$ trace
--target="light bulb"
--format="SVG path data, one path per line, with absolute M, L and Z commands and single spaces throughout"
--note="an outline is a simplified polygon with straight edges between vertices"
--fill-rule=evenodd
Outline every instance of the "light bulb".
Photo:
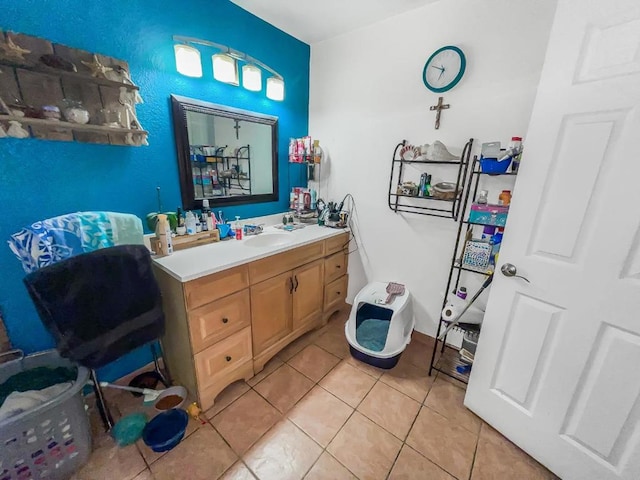
M 280 101 L 284 100 L 284 82 L 282 78 L 276 77 L 269 77 L 267 80 L 267 84 L 266 95 L 268 98 L 276 101 Z
M 176 70 L 183 75 L 197 78 L 202 77 L 202 68 L 200 56 L 200 52 L 196 48 L 182 44 L 174 45 L 174 50 L 176 62 Z
M 235 59 L 225 54 L 216 54 L 212 56 L 213 68 L 213 74 L 215 79 L 222 82 L 237 85 L 239 84 L 238 79 L 237 63 Z
M 247 64 L 242 67 L 242 83 L 244 88 L 251 91 L 260 91 L 262 88 L 262 83 L 261 70 L 254 65 Z

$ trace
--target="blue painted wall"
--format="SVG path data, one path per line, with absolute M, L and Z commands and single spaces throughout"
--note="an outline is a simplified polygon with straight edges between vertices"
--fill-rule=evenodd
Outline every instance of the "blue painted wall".
M 143 219 L 148 212 L 157 210 L 156 186 L 161 185 L 164 210 L 175 209 L 180 203 L 177 162 L 169 99 L 172 93 L 272 115 L 279 116 L 279 202 L 225 208 L 226 218 L 258 216 L 287 210 L 289 185 L 298 181 L 287 163 L 288 138 L 306 135 L 308 130 L 309 46 L 299 41 L 225 0 L 158 0 L 154 2 L 122 0 L 22 0 L 3 4 L 0 22 L 1 29 L 42 37 L 58 43 L 122 59 L 128 61 L 133 79 L 139 86 L 145 103 L 137 106 L 138 118 L 149 134 L 149 147 L 126 147 L 49 141 L 0 139 L 0 267 L 0 304 L 11 341 L 17 347 L 30 352 L 52 347 L 54 342 L 42 325 L 22 283 L 23 269 L 4 242 L 11 233 L 37 220 L 75 211 L 104 210 L 134 213 Z M 284 76 L 286 89 L 285 102 L 267 100 L 264 92 L 253 92 L 213 81 L 210 55 L 202 54 L 204 78 L 192 79 L 179 75 L 175 69 L 172 35 L 192 36 L 228 45 L 261 60 Z M 99 373 L 110 381 L 150 362 L 148 348 L 130 353 Z

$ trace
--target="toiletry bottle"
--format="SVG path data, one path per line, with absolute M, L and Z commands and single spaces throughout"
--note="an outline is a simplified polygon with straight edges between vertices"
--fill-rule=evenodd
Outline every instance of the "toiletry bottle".
M 185 223 L 188 236 L 189 235 L 195 235 L 196 233 L 196 220 L 194 215 L 191 211 L 187 211 L 186 216 Z
M 185 226 L 184 221 L 184 217 L 182 213 L 182 211 L 180 207 L 177 207 L 177 214 L 176 212 L 177 220 L 177 226 L 179 227 L 183 227 Z
M 495 234 L 496 228 L 495 226 L 486 225 L 485 227 L 484 225 L 482 236 L 482 240 L 485 240 L 491 243 L 493 235 Z
M 487 204 L 488 202 L 488 191 L 486 190 L 481 190 L 478 197 L 476 201 L 476 203 L 481 204 Z
M 467 291 L 466 287 L 462 286 L 459 286 L 456 292 L 456 296 L 464 300 L 467 296 Z
M 202 231 L 208 231 L 209 229 L 209 225 L 207 221 L 207 214 L 210 210 L 209 207 L 209 203 L 208 199 L 204 198 L 202 202 L 201 218 L 200 222 L 202 226 Z
M 510 190 L 503 190 L 499 196 L 499 202 L 498 200 L 499 205 L 508 206 L 510 203 L 512 195 Z
M 311 189 L 310 192 L 310 196 L 311 200 L 310 207 L 311 210 L 316 210 L 317 202 L 317 192 L 315 189 Z
M 236 215 L 236 219 L 234 227 L 235 236 L 236 240 L 242 240 L 243 234 L 243 229 L 242 225 L 240 221 L 240 217 Z
M 213 218 L 212 212 L 210 211 L 209 210 L 206 214 L 206 223 L 207 229 L 208 231 L 212 231 L 216 228 L 215 225 Z
M 495 265 L 495 259 L 498 254 L 500 249 L 503 236 L 504 228 L 499 226 L 496 233 L 491 237 L 492 248 L 490 256 L 490 263 Z
M 159 241 L 159 252 L 156 252 L 160 255 L 170 255 L 173 253 L 173 249 L 170 225 L 167 218 L 167 215 L 163 214 L 158 214 L 158 220 L 156 224 L 156 236 Z

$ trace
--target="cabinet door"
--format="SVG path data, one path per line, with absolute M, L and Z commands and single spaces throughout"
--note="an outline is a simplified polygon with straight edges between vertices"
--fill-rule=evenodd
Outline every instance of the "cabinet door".
M 292 331 L 292 272 L 287 272 L 252 286 L 251 293 L 252 331 L 254 357 L 284 337 Z
M 323 304 L 324 259 L 321 259 L 298 268 L 293 271 L 294 290 L 293 299 L 293 331 L 298 328 L 321 317 Z

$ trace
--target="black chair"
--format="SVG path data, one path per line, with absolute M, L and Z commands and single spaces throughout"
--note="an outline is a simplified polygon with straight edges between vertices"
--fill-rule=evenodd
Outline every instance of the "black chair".
M 113 421 L 94 370 L 141 346 L 157 340 L 164 332 L 164 319 L 160 290 L 153 274 L 149 251 L 143 245 L 125 245 L 101 249 L 69 258 L 31 273 L 24 278 L 24 282 L 42 321 L 54 338 L 60 355 L 90 369 L 99 412 L 107 430 L 112 427 Z M 158 367 L 157 355 L 152 343 L 156 371 L 162 376 Z

